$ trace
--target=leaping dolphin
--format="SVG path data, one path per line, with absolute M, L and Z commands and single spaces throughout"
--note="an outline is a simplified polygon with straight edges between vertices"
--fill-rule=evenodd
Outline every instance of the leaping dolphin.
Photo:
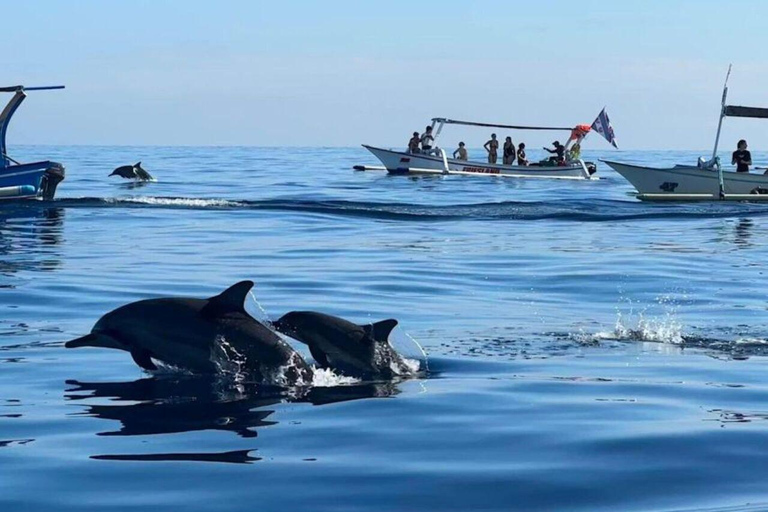
M 368 378 L 389 378 L 411 374 L 412 370 L 390 344 L 388 338 L 392 330 L 398 324 L 397 320 L 389 319 L 365 325 L 358 325 L 341 318 L 317 312 L 307 311 L 294 311 L 284 315 L 273 324 L 278 331 L 307 345 L 314 359 L 320 366 L 337 370 L 347 375 Z
M 133 165 L 125 165 L 117 168 L 108 176 L 119 176 L 128 179 L 136 179 L 140 181 L 151 181 L 155 179 L 145 170 L 141 166 L 141 161 Z
M 241 281 L 220 294 L 209 299 L 189 298 L 164 298 L 144 300 L 125 305 L 101 317 L 88 335 L 65 343 L 66 348 L 89 347 L 110 348 L 127 351 L 141 368 L 148 370 L 158 369 L 152 359 L 198 373 L 216 373 L 219 368 L 216 362 L 216 354 L 222 354 L 241 370 L 262 382 L 274 384 L 310 384 L 313 371 L 300 355 L 274 332 L 250 316 L 244 309 L 244 301 L 253 285 L 253 281 Z

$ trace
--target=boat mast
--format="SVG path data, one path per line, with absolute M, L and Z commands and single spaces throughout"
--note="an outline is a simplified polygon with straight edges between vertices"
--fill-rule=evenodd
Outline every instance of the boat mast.
M 726 101 L 728 89 L 727 84 L 731 72 L 732 66 L 730 64 L 725 81 L 724 86 L 721 103 L 721 109 L 716 137 L 713 151 L 712 162 L 717 166 L 719 185 L 719 196 L 722 200 L 725 196 L 722 166 L 716 161 L 717 153 L 723 120 L 725 116 Z

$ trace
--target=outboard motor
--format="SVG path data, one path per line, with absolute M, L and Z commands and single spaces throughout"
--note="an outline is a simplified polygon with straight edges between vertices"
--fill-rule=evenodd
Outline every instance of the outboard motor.
M 58 184 L 65 179 L 65 167 L 59 163 L 51 162 L 51 166 L 47 168 L 41 180 L 40 188 L 42 200 L 53 200 Z
M 584 162 L 588 172 L 590 176 L 594 175 L 597 171 L 597 167 L 595 163 L 593 162 Z

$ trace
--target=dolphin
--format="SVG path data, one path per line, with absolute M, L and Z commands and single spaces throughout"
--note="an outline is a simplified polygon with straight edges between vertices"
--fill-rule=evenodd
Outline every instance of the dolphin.
M 125 165 L 117 168 L 108 176 L 119 176 L 128 179 L 136 179 L 142 181 L 151 181 L 154 179 L 146 170 L 141 167 L 141 161 L 133 165 Z
M 276 330 L 307 345 L 315 361 L 322 367 L 331 368 L 347 375 L 366 378 L 388 378 L 411 374 L 412 370 L 390 344 L 388 338 L 392 330 L 398 324 L 397 320 L 389 319 L 365 325 L 358 325 L 341 318 L 317 312 L 307 311 L 293 311 L 284 315 L 273 324 Z
M 207 299 L 191 298 L 164 298 L 144 300 L 127 304 L 104 315 L 97 321 L 90 334 L 65 343 L 66 348 L 89 347 L 112 348 L 129 352 L 136 363 L 145 370 L 158 369 L 152 359 L 197 373 L 218 373 L 222 367 L 217 362 L 217 356 L 261 382 L 275 384 L 310 384 L 313 371 L 300 355 L 274 332 L 250 316 L 244 309 L 245 298 L 253 286 L 253 281 L 241 281 L 220 294 Z

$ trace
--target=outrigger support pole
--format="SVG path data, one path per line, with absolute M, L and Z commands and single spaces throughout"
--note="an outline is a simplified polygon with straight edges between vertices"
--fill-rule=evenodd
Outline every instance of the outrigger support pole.
M 725 116 L 726 101 L 728 89 L 727 85 L 732 67 L 730 64 L 725 81 L 724 86 L 721 104 L 721 109 L 716 138 L 713 151 L 712 162 L 714 162 L 717 167 L 719 184 L 719 196 L 721 200 L 725 198 L 724 182 L 722 170 L 722 166 L 716 161 L 717 153 L 723 120 Z

